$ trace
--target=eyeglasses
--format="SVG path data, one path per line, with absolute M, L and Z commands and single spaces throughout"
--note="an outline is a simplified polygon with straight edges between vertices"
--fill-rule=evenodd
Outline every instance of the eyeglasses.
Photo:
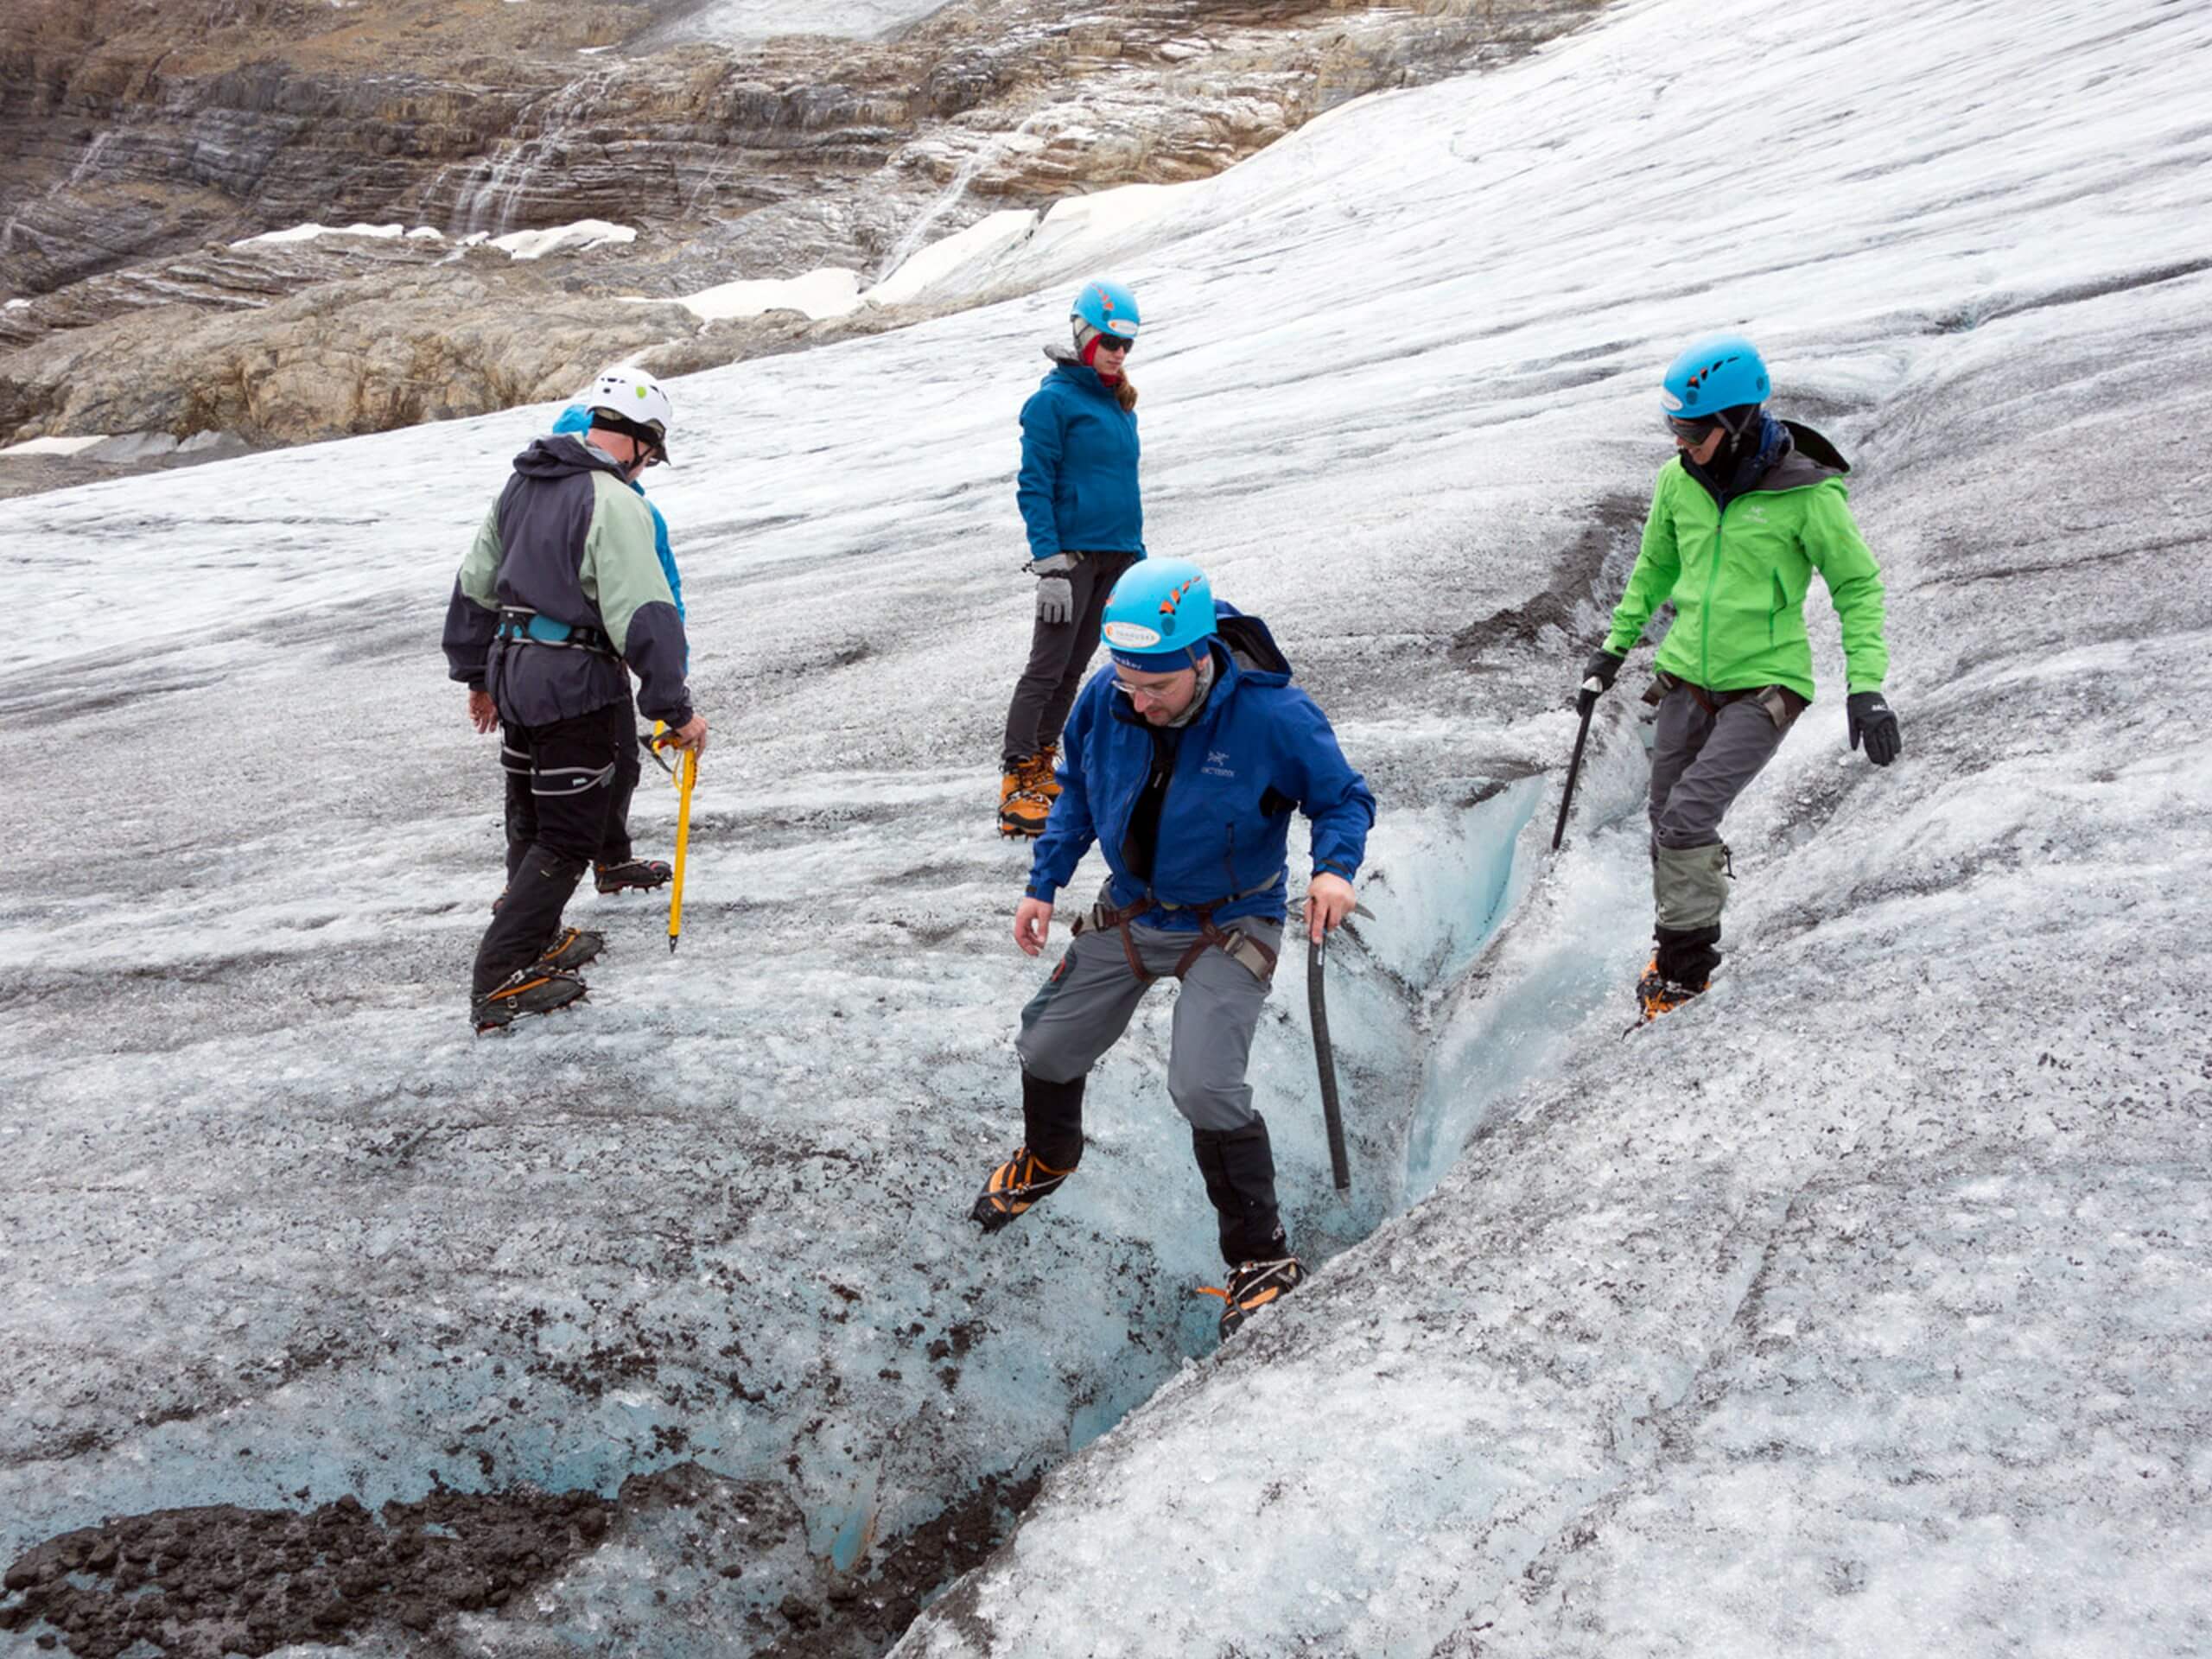
M 1134 684 L 1117 677 L 1113 683 L 1116 690 L 1135 701 L 1141 698 L 1148 702 L 1162 702 L 1171 696 L 1176 688 L 1174 681 L 1148 685 Z

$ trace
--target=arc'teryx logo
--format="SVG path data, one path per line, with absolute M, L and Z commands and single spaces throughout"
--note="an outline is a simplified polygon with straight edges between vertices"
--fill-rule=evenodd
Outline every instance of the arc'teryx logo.
M 1202 774 L 1230 779 L 1236 776 L 1235 772 L 1228 766 L 1229 756 L 1226 751 L 1207 751 L 1206 763 L 1201 769 Z

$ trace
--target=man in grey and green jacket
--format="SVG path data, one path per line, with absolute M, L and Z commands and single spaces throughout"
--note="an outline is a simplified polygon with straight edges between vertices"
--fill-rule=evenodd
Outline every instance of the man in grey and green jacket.
M 601 948 L 600 937 L 561 925 L 564 905 L 607 838 L 622 774 L 637 767 L 637 735 L 626 667 L 638 675 L 638 709 L 667 724 L 676 747 L 703 752 L 708 723 L 693 710 L 684 679 L 688 642 L 656 550 L 652 513 L 630 483 L 665 457 L 671 410 L 664 390 L 642 371 L 613 370 L 582 397 L 593 416 L 588 432 L 537 439 L 513 461 L 513 473 L 482 524 L 456 579 L 442 638 L 451 677 L 467 685 L 470 714 L 480 731 L 501 727 L 504 767 L 528 776 L 527 808 L 510 833 L 524 843 L 503 902 L 479 947 L 472 982 L 472 1019 L 479 1032 L 504 1027 L 519 1014 L 549 1012 L 581 998 L 586 988 L 575 970 Z

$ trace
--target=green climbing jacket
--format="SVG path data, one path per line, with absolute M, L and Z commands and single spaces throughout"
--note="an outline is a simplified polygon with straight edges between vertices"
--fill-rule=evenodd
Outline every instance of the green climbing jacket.
M 1675 458 L 1659 474 L 1637 560 L 1613 617 L 1605 650 L 1624 658 L 1637 642 L 1655 608 L 1672 598 L 1676 616 L 1656 657 L 1657 669 L 1713 692 L 1784 685 L 1810 702 L 1815 690 L 1802 607 L 1815 569 L 1821 573 L 1840 624 L 1850 691 L 1879 691 L 1888 670 L 1888 652 L 1883 636 L 1885 595 L 1877 564 L 1848 511 L 1845 460 L 1821 434 L 1795 423 L 1784 423 L 1789 440 L 1757 482 L 1722 506 Z

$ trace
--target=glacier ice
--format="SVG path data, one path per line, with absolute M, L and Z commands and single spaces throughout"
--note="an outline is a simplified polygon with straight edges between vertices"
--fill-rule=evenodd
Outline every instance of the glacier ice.
M 1007 939 L 1022 861 L 988 830 L 1002 667 L 1025 629 L 1012 417 L 1059 324 L 1060 291 L 676 382 L 689 466 L 655 486 L 686 572 L 700 701 L 721 737 L 701 775 L 681 957 L 637 900 L 578 905 L 613 941 L 588 1009 L 497 1042 L 466 1037 L 461 981 L 498 871 L 498 783 L 434 652 L 450 572 L 508 458 L 551 410 L 453 423 L 16 501 L 0 537 L 16 636 L 0 683 L 10 872 L 0 887 L 0 1559 L 110 1514 L 585 1487 L 696 1469 L 696 1491 L 465 1632 L 483 1650 L 728 1650 L 787 1592 L 818 1608 L 931 1519 L 1051 1471 L 1019 1529 L 906 1637 L 918 1654 L 2186 1652 L 2211 1644 L 2196 1363 L 2207 1306 L 2202 896 L 2212 760 L 2190 693 L 2212 635 L 2193 438 L 2208 415 L 2206 19 L 2146 0 L 2008 12 L 1957 0 L 1886 13 L 1646 0 L 1491 76 L 1362 100 L 1183 197 L 1116 264 L 1146 296 L 1146 477 L 1154 550 L 1203 558 L 1222 593 L 1267 617 L 1382 800 L 1360 942 L 1331 956 L 1357 1182 L 1349 1205 L 1330 1192 L 1294 951 L 1255 1048 L 1294 1236 L 1324 1264 L 1310 1287 L 1211 1357 L 1211 1226 L 1162 1079 L 1165 989 L 1094 1080 L 1094 1150 L 1051 1208 L 979 1248 L 965 1203 L 1018 1131 L 1008 1035 L 1036 972 Z M 1836 699 L 1817 702 L 1728 825 L 1738 874 L 1725 976 L 1694 1013 L 1621 1037 L 1647 926 L 1633 698 L 1604 705 L 1565 852 L 1548 852 L 1572 689 L 1622 517 L 1663 456 L 1648 382 L 1681 337 L 1725 320 L 1767 344 L 1788 404 L 1854 458 L 1854 505 L 1886 569 L 1905 761 L 1878 775 L 1846 751 Z M 772 1485 L 799 1540 L 727 1581 L 685 1537 Z M 1699 146 L 1710 87 L 1726 86 L 1732 143 Z M 673 803 L 646 792 L 640 845 L 667 833 Z

